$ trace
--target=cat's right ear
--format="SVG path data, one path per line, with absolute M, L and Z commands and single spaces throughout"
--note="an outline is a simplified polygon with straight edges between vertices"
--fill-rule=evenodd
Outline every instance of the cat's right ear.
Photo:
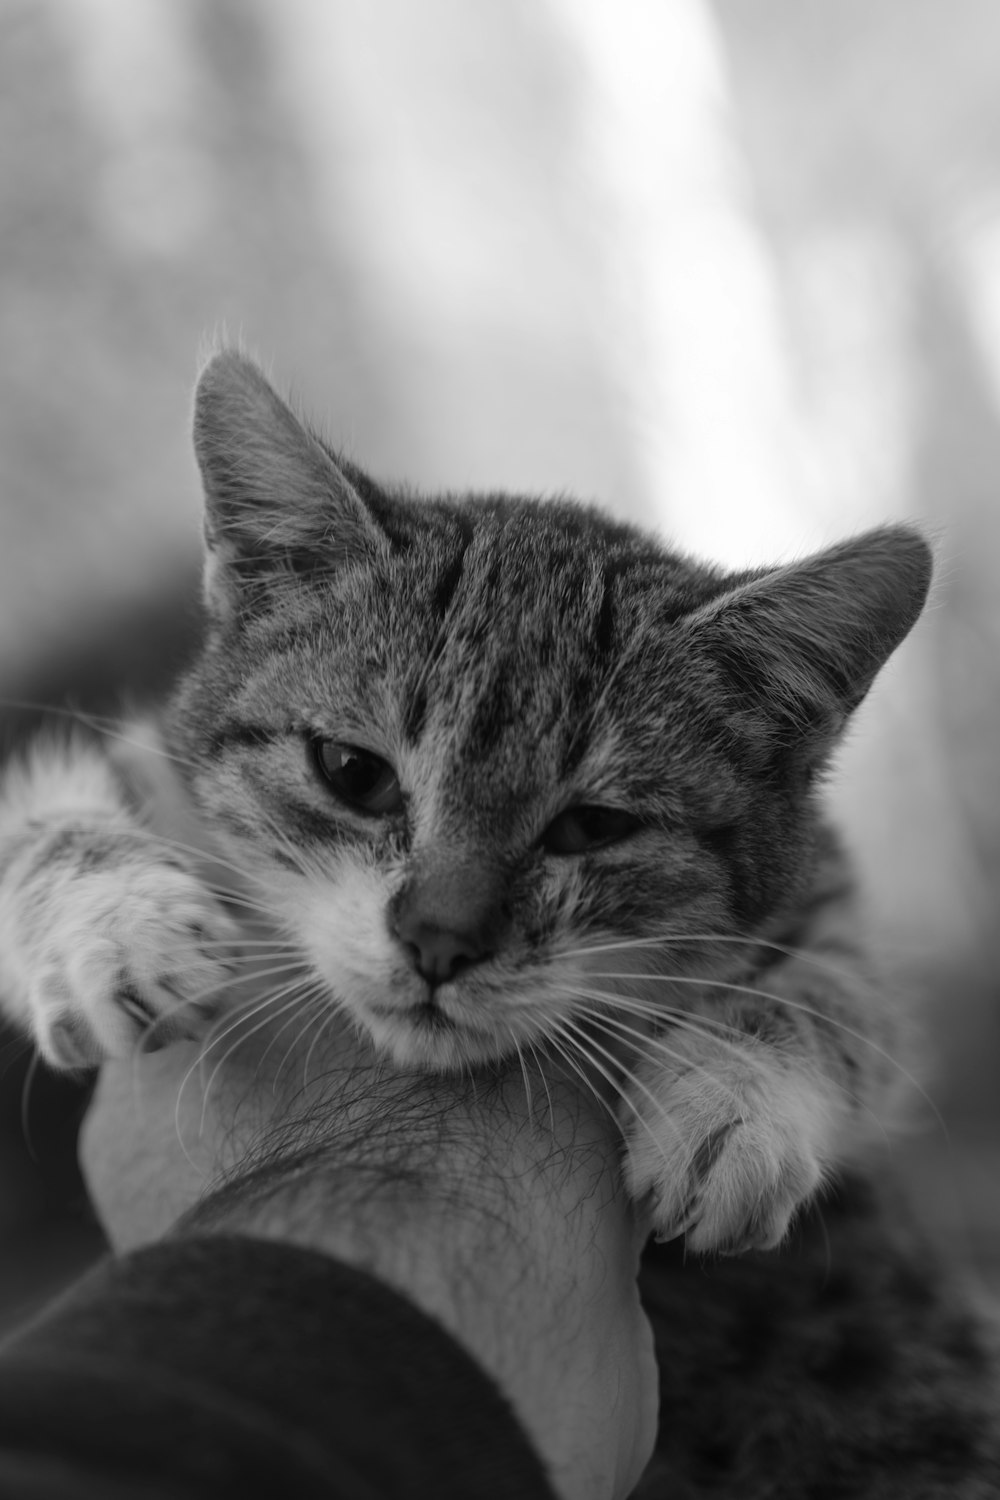
M 850 716 L 864 699 L 879 671 L 914 625 L 924 605 L 931 580 L 932 556 L 924 537 L 907 526 L 896 526 L 870 531 L 799 562 L 747 575 L 688 617 L 687 621 L 720 670 L 730 714 L 749 742 L 755 742 L 769 754 L 779 749 L 813 771 L 825 760 Z
M 204 486 L 206 548 L 205 593 L 209 608 L 223 617 L 248 610 L 260 596 L 261 585 L 291 575 L 327 572 L 346 562 L 371 557 L 385 550 L 387 543 L 350 481 L 327 450 L 276 394 L 256 364 L 235 350 L 215 354 L 202 372 L 195 392 L 194 447 Z

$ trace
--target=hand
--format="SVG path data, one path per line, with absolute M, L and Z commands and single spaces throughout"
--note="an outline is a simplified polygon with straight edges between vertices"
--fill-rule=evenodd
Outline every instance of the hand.
M 619 1136 L 607 1109 L 579 1083 L 518 1073 L 475 1081 L 391 1072 L 339 1024 L 310 1054 L 308 1034 L 290 1048 L 279 1022 L 255 1032 L 250 1022 L 199 1060 L 198 1048 L 186 1043 L 105 1068 L 83 1135 L 83 1161 L 93 1197 L 114 1246 L 122 1250 L 157 1237 L 201 1199 L 187 1221 L 190 1233 L 243 1232 L 304 1245 L 361 1264 L 439 1319 L 504 1389 L 563 1496 L 591 1500 L 628 1495 L 648 1459 L 655 1436 L 656 1373 L 650 1335 L 634 1284 L 642 1236 L 618 1181 Z

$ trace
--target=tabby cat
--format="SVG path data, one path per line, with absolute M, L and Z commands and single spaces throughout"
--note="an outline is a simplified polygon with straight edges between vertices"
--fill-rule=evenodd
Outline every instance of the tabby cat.
M 817 806 L 821 776 L 847 720 L 920 612 L 931 575 L 927 545 L 909 528 L 875 530 L 794 565 L 726 575 L 581 505 L 500 495 L 423 497 L 377 484 L 308 430 L 241 353 L 214 356 L 197 385 L 194 438 L 206 496 L 205 634 L 202 649 L 161 718 L 158 764 L 214 846 L 225 879 L 210 879 L 177 829 L 155 826 L 150 792 L 114 737 L 38 741 L 0 784 L 0 997 L 52 1065 L 75 1069 L 130 1050 L 152 1025 L 159 1041 L 206 1026 L 228 993 L 250 910 L 265 914 L 274 932 L 275 1005 L 342 1006 L 399 1065 L 450 1070 L 533 1053 L 604 1074 L 619 1089 L 628 1186 L 648 1198 L 658 1234 L 700 1251 L 771 1247 L 834 1167 L 857 1158 L 892 1113 L 899 1023 L 859 949 L 850 875 Z

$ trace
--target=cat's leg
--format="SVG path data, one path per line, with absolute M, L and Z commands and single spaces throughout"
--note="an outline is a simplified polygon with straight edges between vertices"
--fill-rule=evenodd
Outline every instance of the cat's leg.
M 44 1058 L 58 1068 L 93 1065 L 106 1056 L 127 1054 L 155 1021 L 159 1042 L 196 1029 L 228 970 L 226 945 L 236 937 L 234 925 L 184 856 L 145 827 L 126 783 L 101 744 L 81 737 L 62 742 L 39 740 L 19 762 L 7 766 L 0 781 L 0 1011 L 31 1034 Z
M 735 1030 L 726 1044 L 711 1034 L 671 1028 L 657 1040 L 657 1054 L 638 1065 L 623 1115 L 626 1138 L 626 1180 L 633 1197 L 648 1199 L 656 1236 L 668 1240 L 683 1234 L 689 1247 L 698 1252 L 772 1248 L 781 1242 L 797 1209 L 811 1197 L 831 1167 L 838 1127 L 839 1104 L 823 1078 L 809 1074 L 792 1058 Z
M 686 1002 L 687 1018 L 662 1029 L 636 1068 L 623 1113 L 626 1142 L 626 1178 L 632 1195 L 649 1198 L 657 1235 L 668 1239 L 682 1234 L 695 1252 L 771 1248 L 781 1242 L 796 1211 L 840 1164 L 857 1157 L 873 1138 L 883 1136 L 895 1110 L 901 1069 L 893 1061 L 902 1041 L 888 996 L 877 986 L 857 939 L 858 925 L 853 890 L 840 861 L 832 858 L 820 869 L 808 903 L 765 963 L 730 983 L 708 988 L 697 1003 Z

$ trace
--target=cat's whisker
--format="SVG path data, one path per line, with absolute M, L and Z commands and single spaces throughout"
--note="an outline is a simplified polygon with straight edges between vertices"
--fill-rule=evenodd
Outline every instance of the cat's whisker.
M 928 1106 L 945 1137 L 948 1135 L 947 1126 L 935 1102 L 916 1078 L 901 1062 L 873 1039 L 844 1022 L 792 997 L 723 982 L 719 987 L 739 992 L 744 992 L 771 1001 L 777 1005 L 796 1011 L 844 1034 L 876 1054 L 912 1088 Z
M 842 1030 L 845 1034 L 871 1048 L 902 1073 L 909 1082 L 919 1089 L 919 1085 L 891 1055 L 883 1051 L 875 1042 L 836 1018 L 789 996 L 759 987 L 721 978 L 717 976 L 674 975 L 660 977 L 665 984 L 709 990 L 716 989 L 769 1002 L 777 1006 L 797 1010 L 829 1026 Z M 590 975 L 611 980 L 625 980 L 635 984 L 637 976 L 630 973 Z M 642 1001 L 630 996 L 626 1001 L 633 1005 L 641 1005 Z M 655 1002 L 651 1002 L 650 1014 L 656 1014 Z M 656 977 L 642 975 L 640 980 Z M 620 1003 L 616 995 L 614 1003 Z
M 249 956 L 245 961 L 246 966 L 243 972 L 230 974 L 227 978 L 215 981 L 205 989 L 188 994 L 178 994 L 172 990 L 173 1003 L 159 1008 L 155 1016 L 150 1018 L 144 1029 L 144 1037 L 176 1016 L 202 1009 L 206 1001 L 216 998 L 219 994 L 235 985 L 243 985 L 264 980 L 292 976 L 292 983 L 303 983 L 305 976 L 299 976 L 299 963 L 285 959 L 266 969 L 254 968 L 265 958 L 278 955 L 258 955 Z M 240 1013 L 242 1006 L 240 1001 L 230 1008 L 228 1006 L 222 1019 L 227 1020 Z M 268 996 L 254 998 L 249 1004 L 266 1004 L 270 997 L 270 992 Z M 143 1037 L 140 1037 L 137 1051 L 141 1053 Z M 184 970 L 177 970 L 178 975 Z
M 22 1033 L 15 1033 L 7 1038 L 0 1047 L 0 1081 L 2 1081 L 8 1069 L 21 1057 L 34 1051 L 32 1038 Z
M 195 765 L 191 758 L 170 752 L 157 740 L 132 736 L 122 731 L 122 717 L 102 715 L 66 704 L 59 704 L 5 697 L 0 699 L 0 710 L 38 714 L 46 718 L 62 718 L 93 732 L 101 737 L 156 756 L 186 769 Z M 46 730 L 44 724 L 32 731 L 33 735 L 44 734 Z
M 295 844 L 286 832 L 274 820 L 265 813 L 262 817 L 263 825 L 299 875 L 308 880 L 322 879 L 325 873 L 322 865 L 318 860 L 311 862 L 305 850 Z
M 215 982 L 204 990 L 183 999 L 183 1004 L 199 1004 L 220 993 L 240 985 L 258 982 L 293 974 L 302 967 L 294 954 L 266 968 L 259 969 L 253 966 L 261 961 L 261 955 L 250 955 L 245 960 L 243 968 L 240 972 L 230 973 L 227 978 Z
M 259 1014 L 268 1012 L 276 999 L 294 987 L 288 986 L 285 991 L 271 992 L 248 1001 L 227 1012 L 208 1033 L 179 1085 L 175 1105 L 175 1133 L 189 1160 L 194 1165 L 184 1146 L 180 1125 L 180 1111 L 185 1090 L 195 1074 L 203 1071 L 205 1060 L 211 1050 L 240 1027 L 245 1020 Z M 205 1107 L 203 1103 L 199 1138 L 204 1126 Z M 138 1081 L 138 1072 L 134 1070 L 134 1081 Z M 217 1032 L 215 1026 L 220 1028 Z
M 206 865 L 212 867 L 213 873 L 205 879 L 205 889 L 227 906 L 232 905 L 253 912 L 258 912 L 272 923 L 278 920 L 271 899 L 265 899 L 267 888 L 263 878 L 226 858 L 213 849 L 207 850 L 178 839 L 136 825 L 130 831 L 130 838 L 139 839 L 145 838 L 152 848 L 183 856 L 191 861 L 195 867 Z M 217 867 L 229 868 L 243 884 L 228 886 L 217 878 L 214 872 Z M 252 886 L 258 886 L 262 894 L 259 900 L 253 893 Z
M 267 1010 L 274 1002 L 301 985 L 302 979 L 294 978 L 285 985 L 262 996 L 257 996 L 244 1002 L 238 1002 L 210 1023 L 198 1056 L 179 1087 L 181 1093 L 191 1073 L 197 1068 L 212 1049 L 232 1031 L 246 1015 Z M 162 1010 L 149 1022 L 144 1035 L 151 1033 L 173 1016 L 197 1009 L 200 1003 L 209 996 L 215 997 L 228 984 L 225 980 L 196 995 L 187 997 L 178 997 L 175 1004 Z M 289 965 L 283 965 L 251 977 L 258 979 L 280 977 L 289 973 Z M 133 1069 L 137 1070 L 144 1039 L 141 1038 L 133 1056 Z M 230 982 L 248 983 L 249 975 L 231 976 Z
M 299 1015 L 307 1014 L 308 1018 L 287 1047 L 275 1071 L 272 1086 L 272 1093 L 276 1095 L 278 1082 L 281 1073 L 288 1060 L 301 1044 L 303 1039 L 313 1025 L 318 1021 L 325 1021 L 326 1017 L 322 989 L 318 985 L 304 991 L 301 997 L 302 1003 Z M 268 1045 L 263 1056 L 265 1057 L 280 1033 L 298 1017 L 293 1014 Z
M 873 989 L 879 988 L 873 979 L 857 968 L 837 963 L 822 956 L 815 945 L 809 948 L 786 944 L 759 936 L 716 932 L 699 933 L 672 928 L 640 936 L 586 942 L 560 949 L 560 956 L 569 959 L 587 958 L 596 954 L 650 950 L 694 944 L 742 947 L 751 952 L 763 950 L 796 961 L 800 961 L 824 972 L 840 977 L 853 986 L 861 985 Z M 818 947 L 840 946 L 830 939 L 824 939 Z
M 21 1089 L 19 1118 L 21 1130 L 28 1155 L 33 1164 L 38 1165 L 39 1161 L 33 1142 L 30 1122 L 29 1103 L 31 1085 L 37 1076 L 40 1063 L 40 1055 L 35 1048 L 31 1053 Z
M 717 1088 L 722 1088 L 732 1102 L 734 1108 L 739 1114 L 740 1102 L 735 1092 L 722 1081 L 710 1066 L 693 1058 L 687 1053 L 676 1049 L 663 1037 L 643 1037 L 645 1055 L 651 1057 L 654 1053 L 665 1058 L 671 1063 L 680 1065 L 683 1070 L 697 1073 Z M 640 1036 L 624 1021 L 618 1022 L 615 1017 L 600 1013 L 591 1013 L 589 1018 L 590 1026 L 600 1030 L 612 1041 L 621 1041 L 627 1036 Z M 728 1046 L 733 1053 L 739 1051 L 734 1045 L 721 1038 L 711 1038 L 714 1044 Z M 666 1113 L 666 1107 L 659 1103 L 660 1113 Z M 648 1090 L 643 1090 L 652 1098 Z
M 657 1020 L 662 1028 L 683 1030 L 689 1034 L 705 1038 L 735 1054 L 740 1053 L 739 1030 L 713 1018 L 694 1015 L 671 1008 L 666 1008 L 658 1012 L 640 1012 L 638 1019 Z M 622 1028 L 623 1034 L 629 1033 L 646 1048 L 662 1040 L 657 1030 L 643 1031 L 629 1025 L 620 1013 L 621 1008 L 615 1005 L 613 996 L 606 996 L 597 992 L 581 992 L 581 997 L 600 1002 L 596 1005 L 576 1004 L 574 1014 L 598 1021 L 612 1021 Z
M 256 1006 L 241 1011 L 234 1025 L 228 1028 L 210 1043 L 210 1047 L 239 1029 L 239 1024 L 256 1015 L 263 1014 L 264 1019 L 247 1034 L 252 1034 L 287 1009 L 297 1007 L 300 998 L 296 995 L 272 1012 L 276 996 L 269 996 Z M 202 1070 L 208 1048 L 204 1048 L 186 1072 L 178 1088 L 174 1109 L 175 1134 L 189 1162 L 196 1166 L 184 1142 L 180 1119 L 180 1113 L 185 1090 L 195 1074 Z M 233 1051 L 243 1038 L 238 1036 L 230 1048 L 222 1054 L 203 1088 L 197 1139 L 201 1140 L 204 1134 L 208 1105 L 212 1089 L 219 1071 Z
M 554 1120 L 553 1103 L 544 1065 L 539 1056 L 538 1048 L 535 1042 L 528 1039 L 525 1043 L 529 1051 L 537 1073 L 541 1079 L 546 1095 L 550 1124 L 550 1128 L 554 1128 Z
M 529 1120 L 534 1118 L 532 1090 L 521 1042 L 516 1040 L 514 1044 L 515 1053 L 524 1084 L 526 1106 Z
M 567 959 L 586 958 L 596 954 L 627 952 L 679 945 L 689 942 L 745 942 L 751 947 L 749 940 L 708 933 L 704 934 L 689 933 L 683 929 L 669 929 L 648 934 L 595 941 L 587 940 L 574 944 L 568 944 L 560 948 L 560 956 Z
M 546 1038 L 546 1051 L 569 1068 L 575 1077 L 579 1079 L 587 1091 L 600 1105 L 617 1125 L 618 1119 L 614 1105 L 602 1094 L 575 1055 L 581 1050 L 576 1040 L 563 1034 L 561 1023 L 556 1023 Z M 588 1062 L 611 1087 L 614 1097 L 620 1097 L 621 1091 L 616 1080 L 584 1053 Z M 551 1120 L 553 1119 L 551 1094 L 546 1083 Z M 542 1074 L 544 1080 L 545 1072 L 543 1067 Z
M 257 978 L 257 974 L 231 975 L 225 980 L 215 982 L 205 990 L 187 994 L 178 994 L 171 989 L 172 1003 L 159 1007 L 155 1015 L 150 1015 L 143 1028 L 132 1054 L 133 1066 L 137 1067 L 148 1037 L 180 1014 L 199 1011 L 207 997 L 214 996 L 221 990 L 235 983 L 247 983 L 250 977 Z M 265 971 L 261 977 L 270 977 L 287 973 L 290 965 L 285 963 L 278 967 Z M 225 1019 L 229 1018 L 234 1012 L 227 1009 Z M 185 972 L 178 969 L 177 974 Z
M 178 837 L 137 823 L 130 831 L 130 836 L 139 839 L 144 838 L 153 847 L 188 857 L 195 863 L 221 867 L 230 871 L 239 878 L 243 878 L 244 871 L 235 861 L 210 846 L 200 846 Z
M 193 1064 L 181 1085 L 181 1090 L 195 1071 L 203 1073 L 209 1055 L 229 1038 L 237 1035 L 246 1022 L 256 1016 L 267 1018 L 276 1014 L 275 1006 L 287 996 L 296 996 L 301 987 L 298 981 L 292 981 L 283 986 L 240 1003 L 217 1019 L 205 1037 Z
M 239 935 L 233 939 L 225 938 L 207 938 L 199 941 L 199 949 L 218 948 L 224 950 L 235 948 L 237 958 L 245 949 L 263 950 L 263 955 L 272 954 L 276 956 L 287 955 L 302 960 L 301 948 L 295 942 L 265 938 L 247 938 Z M 258 950 L 251 957 L 257 960 L 262 954 Z
M 567 997 L 574 1000 L 579 997 L 598 1002 L 604 1011 L 611 1010 L 625 1013 L 657 1023 L 667 1019 L 675 1018 L 690 1022 L 704 1028 L 737 1036 L 742 1034 L 739 1027 L 702 1011 L 694 1011 L 660 1001 L 645 1001 L 639 997 L 621 994 L 613 990 L 600 990 L 577 984 L 564 990 Z
M 193 1168 L 200 1170 L 185 1143 L 181 1121 L 181 1111 L 186 1090 L 194 1077 L 203 1071 L 204 1062 L 208 1052 L 221 1040 L 232 1033 L 247 1017 L 267 1011 L 271 1006 L 273 997 L 268 995 L 225 1015 L 226 1024 L 219 1036 L 208 1035 L 181 1080 L 176 1093 L 174 1108 L 174 1134 L 186 1159 Z M 203 1136 L 206 1117 L 208 1092 L 208 1087 L 203 1093 L 198 1132 L 198 1140 Z M 133 1089 L 137 1092 L 139 1080 L 137 1068 L 133 1068 Z M 214 1070 L 208 1086 L 214 1081 Z
M 306 879 L 323 879 L 327 873 L 320 859 L 311 860 L 307 851 L 293 841 L 288 833 L 265 808 L 258 805 L 255 810 L 255 814 L 265 829 L 275 840 L 297 872 Z
M 287 976 L 285 983 L 260 995 L 256 994 L 228 1009 L 215 1024 L 221 1029 L 217 1030 L 213 1027 L 207 1038 L 202 1053 L 203 1059 L 221 1041 L 239 1027 L 244 1020 L 261 1012 L 265 1012 L 279 1000 L 290 994 L 300 993 L 317 982 L 308 975 L 295 972 L 283 967 L 253 978 L 269 978 Z
M 638 1013 L 640 1018 L 656 1022 L 668 1032 L 678 1030 L 703 1039 L 737 1057 L 746 1053 L 746 1035 L 737 1028 L 712 1017 L 697 1013 L 685 1012 L 673 1007 L 643 1007 Z M 582 997 L 599 1002 L 598 1006 L 576 1004 L 575 1014 L 605 1028 L 612 1028 L 624 1038 L 633 1038 L 636 1054 L 651 1057 L 658 1052 L 676 1062 L 677 1056 L 662 1031 L 641 1030 L 633 1026 L 618 1012 L 629 1007 L 620 1007 L 614 994 L 581 991 Z M 707 1075 L 711 1069 L 702 1068 Z M 686 1059 L 686 1065 L 695 1066 Z
M 638 1055 L 653 1059 L 657 1054 L 664 1055 L 670 1060 L 674 1060 L 676 1055 L 663 1041 L 662 1037 L 652 1036 L 636 1031 L 612 1015 L 581 1009 L 579 1013 L 590 1020 L 592 1024 L 626 1040 L 631 1033 L 635 1038 L 635 1049 Z M 859 1095 L 841 1080 L 818 1068 L 822 1077 L 855 1105 L 869 1114 L 883 1136 L 887 1145 L 891 1144 L 884 1124 Z M 709 1034 L 699 1026 L 684 1025 L 689 1018 L 674 1015 L 669 1022 L 671 1026 L 704 1036 Z M 711 1040 L 715 1045 L 727 1047 L 732 1055 L 739 1057 L 742 1048 L 726 1038 L 712 1035 Z M 707 1064 L 699 1069 L 718 1084 L 719 1082 Z
M 610 1010 L 616 1010 L 655 1022 L 662 1019 L 692 1021 L 707 1030 L 711 1029 L 737 1037 L 745 1034 L 739 1026 L 709 1015 L 702 1010 L 687 1010 L 675 1005 L 667 1005 L 653 1001 L 645 1001 L 635 996 L 623 996 L 614 991 L 601 992 L 581 989 L 571 992 L 599 1000 Z M 731 988 L 725 982 L 714 979 L 699 980 L 682 976 L 677 979 L 677 983 L 701 985 L 711 988 Z M 754 988 L 746 988 L 747 993 L 772 1001 L 780 998 Z M 835 1027 L 840 1024 L 832 1016 L 823 1016 L 824 1023 Z M 782 1000 L 793 1009 L 796 1002 Z M 699 1003 L 705 1003 L 699 996 Z
M 641 1009 L 641 1018 L 661 1019 L 669 1029 L 681 1029 L 693 1034 L 708 1037 L 715 1044 L 727 1048 L 735 1055 L 741 1052 L 741 1037 L 745 1048 L 745 1034 L 738 1028 L 701 1013 L 685 1012 L 671 1006 L 661 1011 L 655 1007 Z M 596 1021 L 606 1021 L 624 1029 L 627 1024 L 614 1013 L 619 1009 L 616 996 L 610 995 L 593 997 L 608 1002 L 599 1011 L 586 1007 L 578 1007 L 578 1014 L 587 1016 Z M 815 1064 L 825 1079 L 861 1108 L 868 1108 L 863 1099 L 841 1079 Z M 660 1038 L 654 1034 L 635 1031 L 637 1050 L 658 1042 Z M 882 1123 L 874 1113 L 869 1111 L 882 1129 Z
M 290 985 L 282 992 L 278 992 L 268 997 L 266 1002 L 239 1016 L 239 1023 L 229 1028 L 218 1038 L 213 1041 L 212 1046 L 227 1036 L 234 1036 L 229 1048 L 223 1051 L 215 1064 L 204 1088 L 199 1136 L 203 1133 L 211 1091 L 220 1071 L 235 1050 L 290 1010 L 300 1011 L 303 1003 L 303 993 L 299 986 Z M 245 1022 L 256 1014 L 261 1017 L 254 1025 L 247 1028 Z M 210 1049 L 205 1048 L 202 1055 L 203 1060 Z M 257 1064 L 257 1072 L 262 1064 L 260 1058 Z
M 655 951 L 661 948 L 683 948 L 686 944 L 727 945 L 743 946 L 754 951 L 763 949 L 795 962 L 801 962 L 819 973 L 839 980 L 852 991 L 878 996 L 884 993 L 883 986 L 877 978 L 858 967 L 853 967 L 822 957 L 816 949 L 799 948 L 761 939 L 750 939 L 725 934 L 682 934 L 678 933 L 623 940 L 560 950 L 560 956 L 569 959 L 586 959 L 596 954 L 645 950 Z M 592 970 L 592 977 L 609 977 L 670 982 L 672 975 L 661 975 L 654 969 L 642 969 L 615 976 Z M 708 983 L 712 982 L 711 975 L 689 977 Z
M 241 879 L 253 879 L 238 865 L 212 849 L 197 846 L 136 823 L 129 830 L 129 839 L 137 841 L 145 840 L 153 849 L 184 855 L 195 863 L 228 868 Z M 214 879 L 206 882 L 206 889 L 217 890 L 224 894 L 251 905 L 251 897 L 240 887 L 227 888 Z M 261 905 L 262 910 L 270 909 Z
M 631 1114 L 637 1123 L 649 1138 L 658 1155 L 663 1155 L 662 1145 L 648 1120 L 640 1113 L 629 1090 L 623 1088 L 623 1082 L 630 1084 L 632 1088 L 645 1095 L 659 1116 L 679 1141 L 680 1135 L 675 1123 L 663 1106 L 637 1076 L 590 1035 L 581 1031 L 565 1018 L 559 1024 L 559 1030 L 564 1040 L 571 1038 L 574 1048 L 609 1085 L 620 1102 Z M 609 1111 L 620 1126 L 619 1113 L 609 1105 Z M 591 1091 L 600 1099 L 600 1094 L 591 1084 Z M 611 1065 L 610 1071 L 601 1058 L 607 1059 Z
M 604 1046 L 589 1032 L 577 1026 L 573 1020 L 564 1017 L 560 1023 L 564 1037 L 567 1033 L 575 1038 L 579 1048 L 596 1067 L 595 1050 L 605 1059 L 614 1073 L 601 1069 L 602 1074 L 612 1086 L 625 1104 L 635 1112 L 637 1119 L 641 1119 L 627 1093 L 623 1090 L 619 1079 L 623 1079 L 646 1098 L 656 1114 L 676 1133 L 676 1127 L 666 1108 L 634 1071 L 630 1068 L 614 1053 Z
M 828 1281 L 833 1268 L 833 1260 L 832 1245 L 821 1198 L 817 1197 L 814 1201 L 812 1207 L 812 1213 L 819 1225 L 824 1243 L 824 1272 L 823 1281 L 825 1286 Z
M 742 1035 L 738 1028 L 728 1027 L 714 1018 L 671 1010 L 660 1013 L 669 1025 L 711 1038 L 716 1044 L 728 1047 L 736 1055 L 740 1050 L 739 1044 L 724 1036 L 715 1034 L 713 1027 L 730 1031 L 735 1038 Z M 825 1081 L 871 1119 L 874 1125 L 882 1136 L 887 1149 L 891 1150 L 893 1142 L 885 1123 L 863 1096 L 829 1070 L 821 1067 L 819 1059 L 814 1059 L 813 1064 Z M 609 1023 L 624 1034 L 626 1023 L 604 1009 L 598 1012 L 583 1006 L 577 1008 L 577 1014 L 586 1017 L 596 1024 Z M 644 1051 L 650 1055 L 662 1049 L 661 1038 L 636 1031 L 636 1049 L 640 1056 Z M 616 997 L 608 996 L 609 1005 L 614 1006 Z M 650 1013 L 654 1018 L 658 1013 L 654 1007 Z
M 328 1013 L 323 1018 L 321 1024 L 309 1045 L 303 1064 L 303 1090 L 308 1089 L 308 1079 L 310 1063 L 314 1052 L 326 1030 L 334 1024 L 340 1014 L 339 1008 L 327 997 Z
M 654 970 L 623 971 L 587 969 L 587 978 L 621 981 L 664 984 L 679 983 L 723 986 L 736 982 L 731 979 L 709 973 L 685 975 Z M 884 987 L 872 979 L 837 966 L 812 963 L 811 967 L 840 982 L 845 990 L 877 996 L 884 994 Z M 772 974 L 783 978 L 788 972 L 788 966 L 775 964 L 764 970 L 763 975 Z M 807 962 L 806 955 L 792 954 L 789 963 Z
M 254 967 L 271 960 L 288 968 L 307 968 L 307 962 L 299 946 L 291 942 L 276 941 L 269 939 L 245 939 L 239 933 L 233 937 L 199 939 L 198 950 L 235 973 L 237 967 L 250 976 L 255 972 Z
M 587 1014 L 602 1018 L 610 1014 L 630 1015 L 640 1020 L 649 1020 L 655 1027 L 667 1023 L 704 1036 L 708 1036 L 732 1047 L 738 1046 L 738 1041 L 731 1040 L 743 1035 L 738 1027 L 728 1024 L 719 1018 L 660 1004 L 645 1004 L 622 998 L 613 992 L 606 992 L 574 986 L 565 991 L 568 1000 L 572 1002 L 575 1014 Z M 581 1005 L 581 1001 L 594 1002 L 590 1007 Z M 647 1032 L 647 1040 L 656 1033 Z
M 274 921 L 275 913 L 269 895 L 265 876 L 256 872 L 245 863 L 240 863 L 214 842 L 201 847 L 176 837 L 151 830 L 137 829 L 136 832 L 146 832 L 150 841 L 193 859 L 197 864 L 228 869 L 235 875 L 239 884 L 229 889 L 213 878 L 208 881 L 210 888 L 218 890 L 238 903 L 257 908 Z M 257 808 L 257 815 L 270 834 L 276 839 L 299 873 L 308 879 L 322 873 L 319 863 L 311 867 L 303 850 L 292 842 L 285 831 L 263 809 Z M 261 899 L 255 902 L 252 891 L 255 886 L 261 891 Z
M 689 1031 L 700 1031 L 704 1034 L 712 1033 L 714 1041 L 738 1051 L 738 1045 L 717 1032 L 727 1031 L 737 1038 L 742 1034 L 738 1027 L 729 1026 L 717 1019 L 700 1013 L 685 1012 L 672 1007 L 665 1009 L 653 1003 L 647 1004 L 629 999 L 623 1000 L 613 992 L 603 995 L 595 992 L 573 991 L 592 999 L 597 999 L 608 1006 L 597 1013 L 579 1007 L 578 1014 L 587 1014 L 594 1020 L 611 1020 L 610 1011 L 623 1010 L 654 1021 L 667 1020 L 671 1026 L 678 1026 Z M 870 1116 L 889 1146 L 892 1142 L 883 1121 L 859 1093 L 828 1069 L 821 1069 L 822 1077 Z M 946 1137 L 947 1128 L 933 1101 L 897 1060 L 882 1051 L 883 1056 L 915 1087 L 929 1105 Z M 842 1024 L 819 1012 L 813 1013 L 829 1025 Z M 652 1050 L 658 1039 L 646 1036 L 643 1041 Z M 849 1030 L 850 1035 L 860 1040 L 866 1040 Z M 763 998 L 777 998 L 761 992 Z M 795 1008 L 797 1003 L 789 1001 L 790 1005 Z

